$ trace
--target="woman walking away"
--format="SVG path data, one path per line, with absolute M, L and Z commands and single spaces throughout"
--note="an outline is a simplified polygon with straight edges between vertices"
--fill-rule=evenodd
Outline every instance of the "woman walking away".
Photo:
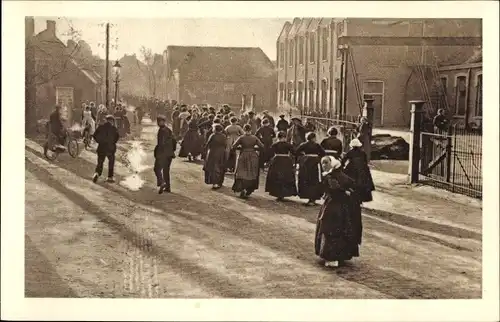
M 234 151 L 239 147 L 241 150 L 236 162 L 235 177 L 234 183 L 232 188 L 234 192 L 239 192 L 241 198 L 248 198 L 254 190 L 258 189 L 259 181 L 259 156 L 255 148 L 257 146 L 262 149 L 264 147 L 261 141 L 256 136 L 252 134 L 252 127 L 250 124 L 246 124 L 243 129 L 245 134 L 239 137 L 234 143 L 232 149 Z
M 171 117 L 172 127 L 173 134 L 176 139 L 178 139 L 180 134 L 180 122 L 179 113 L 180 115 L 179 107 L 175 106 L 177 107 L 174 107 L 173 112 Z
M 366 154 L 362 148 L 362 143 L 358 139 L 354 139 L 349 143 L 350 149 L 344 156 L 341 161 L 343 166 L 345 166 L 344 170 L 345 174 L 352 178 L 356 183 L 356 194 L 359 198 L 361 202 L 368 202 L 373 200 L 372 193 L 375 189 L 370 169 L 369 168 Z
M 274 153 L 274 156 L 271 161 L 266 179 L 265 191 L 269 193 L 272 196 L 277 198 L 277 201 L 283 201 L 285 197 L 297 196 L 297 191 L 295 177 L 295 171 L 294 162 L 292 158 L 294 151 L 293 147 L 286 139 L 286 132 L 282 131 L 278 133 L 278 142 L 274 143 L 271 148 Z
M 181 148 L 179 152 L 179 157 L 183 157 L 183 158 L 187 157 L 189 162 L 195 160 L 202 153 L 203 149 L 204 139 L 199 133 L 198 129 L 198 125 L 197 114 L 193 114 L 192 116 L 188 117 L 188 129 L 181 144 Z
M 359 256 L 359 244 L 354 232 L 355 228 L 350 213 L 351 195 L 355 187 L 354 181 L 342 172 L 340 161 L 330 156 L 326 156 L 320 161 L 324 170 L 323 175 L 323 181 L 325 193 L 325 200 L 319 212 L 316 228 L 315 239 L 315 254 L 324 260 L 326 267 L 337 267 L 344 261 Z
M 264 169 L 266 164 L 268 163 L 273 156 L 273 151 L 271 147 L 273 143 L 273 140 L 276 136 L 274 129 L 270 126 L 270 122 L 268 119 L 264 119 L 262 123 L 264 125 L 257 130 L 256 135 L 261 141 L 265 145 L 260 155 L 259 162 L 260 169 Z
M 179 114 L 180 124 L 179 134 L 180 138 L 184 139 L 184 137 L 188 130 L 188 122 L 189 122 L 188 118 L 190 115 L 190 114 L 187 109 L 187 107 L 183 107 L 181 110 L 181 113 Z
M 85 132 L 86 134 L 88 132 L 90 136 L 93 136 L 95 129 L 96 128 L 94 119 L 92 117 L 91 107 L 87 106 L 83 113 L 82 125 L 83 131 L 82 135 L 85 136 Z
M 222 133 L 223 129 L 222 125 L 218 124 L 213 124 L 214 129 L 213 133 L 209 138 L 206 145 L 207 152 L 207 156 L 205 160 L 203 169 L 205 174 L 205 184 L 212 184 L 212 189 L 218 189 L 222 186 L 224 178 L 225 173 L 226 157 L 226 136 Z
M 234 143 L 240 136 L 244 134 L 244 132 L 241 126 L 237 124 L 239 122 L 235 116 L 230 119 L 231 125 L 225 128 L 226 136 L 227 134 L 226 153 L 226 169 L 230 172 L 234 172 L 236 164 L 236 151 L 233 150 L 232 147 Z
M 321 183 L 321 172 L 320 161 L 321 157 L 325 156 L 325 151 L 316 141 L 316 134 L 310 131 L 306 136 L 307 142 L 302 143 L 296 150 L 296 154 L 299 159 L 298 190 L 299 197 L 302 199 L 308 199 L 307 206 L 314 206 L 316 200 L 320 199 L 323 194 Z
M 337 138 L 338 132 L 338 130 L 333 126 L 328 129 L 327 133 L 328 137 L 322 140 L 321 144 L 320 142 L 321 147 L 325 150 L 326 155 L 332 156 L 338 159 L 340 159 L 342 152 L 342 148 L 343 148 L 341 140 Z

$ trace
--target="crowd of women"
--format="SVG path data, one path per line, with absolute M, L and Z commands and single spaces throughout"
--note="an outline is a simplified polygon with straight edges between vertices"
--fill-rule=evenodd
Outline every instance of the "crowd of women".
M 273 117 L 265 110 L 259 117 L 252 111 L 238 116 L 228 108 L 222 108 L 217 111 L 211 107 L 198 108 L 182 105 L 174 107 L 171 116 L 172 131 L 175 138 L 181 141 L 179 156 L 194 162 L 198 157 L 204 160 L 203 168 L 206 183 L 216 190 L 222 187 L 226 173 L 234 173 L 233 191 L 239 194 L 240 198 L 247 199 L 259 186 L 260 173 L 267 168 L 265 191 L 279 201 L 283 201 L 288 197 L 297 196 L 308 201 L 304 205 L 313 206 L 323 197 L 324 202 L 320 209 L 317 224 L 315 247 L 316 254 L 324 260 L 326 266 L 338 266 L 343 262 L 359 255 L 362 231 L 361 214 L 361 203 L 372 201 L 372 193 L 374 186 L 363 145 L 359 139 L 353 139 L 349 144 L 350 149 L 347 153 L 343 153 L 342 141 L 337 138 L 338 134 L 336 127 L 329 128 L 326 138 L 319 142 L 313 125 L 307 122 L 303 125 L 300 118 L 292 118 L 289 123 L 282 114 L 276 124 Z

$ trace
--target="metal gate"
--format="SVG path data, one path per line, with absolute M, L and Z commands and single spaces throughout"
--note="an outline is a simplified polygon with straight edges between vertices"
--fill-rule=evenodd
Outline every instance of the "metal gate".
M 436 130 L 432 131 L 425 131 L 421 133 L 421 142 L 420 175 L 424 180 L 419 181 L 430 185 L 477 198 L 482 198 L 482 132 L 473 130 L 453 127 L 446 131 Z
M 339 138 L 343 143 L 343 152 L 347 152 L 349 149 L 349 142 L 353 139 L 357 137 L 357 128 L 358 126 L 357 117 L 349 116 L 345 116 L 337 118 L 329 118 L 317 117 L 305 115 L 301 115 L 302 124 L 304 125 L 308 122 L 312 123 L 316 129 L 316 133 L 320 140 L 327 136 L 327 132 L 329 128 L 333 126 L 338 130 L 339 134 Z

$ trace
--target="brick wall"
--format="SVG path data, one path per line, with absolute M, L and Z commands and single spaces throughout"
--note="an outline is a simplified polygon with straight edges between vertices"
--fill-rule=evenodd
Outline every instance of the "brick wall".
M 249 107 L 251 94 L 255 94 L 255 98 L 254 107 L 256 111 L 271 110 L 275 110 L 277 98 L 276 77 L 273 76 L 267 79 L 248 81 L 250 82 L 216 82 L 198 81 L 180 82 L 180 102 L 186 104 L 193 104 L 208 103 L 214 105 L 218 103 L 225 103 L 230 105 L 234 108 L 240 108 L 242 95 L 246 95 Z

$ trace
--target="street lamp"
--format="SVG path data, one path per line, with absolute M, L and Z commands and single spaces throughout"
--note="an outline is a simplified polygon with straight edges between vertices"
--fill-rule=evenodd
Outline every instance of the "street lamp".
M 115 97 L 114 95 L 115 107 L 116 107 L 118 97 L 119 85 L 120 80 L 120 76 L 121 64 L 120 66 L 118 59 L 113 66 L 113 73 L 115 77 L 114 81 L 115 85 Z

